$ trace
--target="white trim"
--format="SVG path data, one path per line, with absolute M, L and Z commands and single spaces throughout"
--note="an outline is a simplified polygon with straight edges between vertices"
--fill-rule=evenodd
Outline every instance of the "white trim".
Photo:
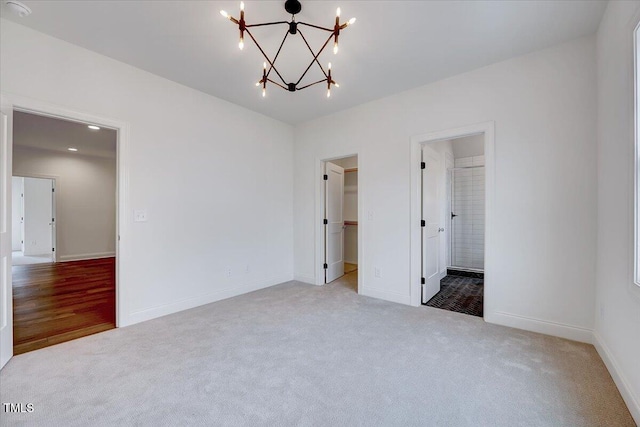
M 485 315 L 492 310 L 493 296 L 491 292 L 493 256 L 492 229 L 494 196 L 495 192 L 495 125 L 493 121 L 475 124 L 418 135 L 411 137 L 410 192 L 411 207 L 410 218 L 410 305 L 419 306 L 421 302 L 421 234 L 420 219 L 421 181 L 420 170 L 421 148 L 424 144 L 441 140 L 452 139 L 484 133 L 485 169 L 485 263 L 484 311 Z
M 633 187 L 634 191 L 633 198 L 634 202 L 633 209 L 633 222 L 634 232 L 632 254 L 633 282 L 640 287 L 640 200 L 640 175 L 638 171 L 640 167 L 640 123 L 638 123 L 638 116 L 640 112 L 640 75 L 638 51 L 639 47 L 637 41 L 639 36 L 640 26 L 638 22 L 632 32 L 633 60 L 633 84 L 634 90 L 632 112 L 633 116 L 632 118 L 634 142 L 634 156 L 632 161 Z
M 308 284 L 315 285 L 315 277 L 312 275 L 294 274 L 294 276 L 293 280 Z
M 519 329 L 540 333 L 586 343 L 592 343 L 593 330 L 591 329 L 550 321 L 498 311 L 493 312 L 485 315 L 486 322 Z
M 187 298 L 158 306 L 131 312 L 129 318 L 132 324 L 154 319 L 163 316 L 194 308 L 254 291 L 266 288 L 287 282 L 292 280 L 291 273 L 284 273 L 266 280 L 252 282 L 219 290 L 194 297 Z
M 115 257 L 117 253 L 113 252 L 102 252 L 98 253 L 78 254 L 72 255 L 68 255 L 60 256 L 60 262 L 65 262 L 82 260 L 97 259 Z
M 365 286 L 360 293 L 365 296 L 371 297 L 397 303 L 408 305 L 411 303 L 409 295 L 402 293 L 390 292 L 386 290 L 382 289 L 374 288 Z
M 624 377 L 623 372 L 616 361 L 611 352 L 600 335 L 594 331 L 593 334 L 593 344 L 612 377 L 626 404 L 636 424 L 640 425 L 640 398 L 635 395 L 628 379 Z
M 129 235 L 128 224 L 126 220 L 129 202 L 129 124 L 124 121 L 90 114 L 73 110 L 57 105 L 18 95 L 5 92 L 1 92 L 2 96 L 14 110 L 84 123 L 88 122 L 99 125 L 102 127 L 117 130 L 118 139 L 117 144 L 117 166 L 116 233 L 114 237 L 116 241 L 116 328 L 132 324 L 128 307 L 129 299 L 127 295 L 128 285 L 128 272 L 129 248 L 126 243 Z

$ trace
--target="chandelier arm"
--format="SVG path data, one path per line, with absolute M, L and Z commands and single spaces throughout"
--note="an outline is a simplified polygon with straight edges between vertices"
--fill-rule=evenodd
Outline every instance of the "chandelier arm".
M 274 64 L 268 57 L 254 37 L 248 29 L 244 30 L 247 32 L 260 51 L 262 53 L 264 57 L 276 73 L 283 83 L 283 84 L 287 85 L 287 82 L 286 82 L 278 71 Z
M 304 22 L 299 22 L 298 25 L 304 25 L 318 29 L 330 32 L 334 33 L 333 32 L 336 30 L 328 28 L 315 25 L 306 23 Z
M 297 80 L 296 85 L 299 84 L 313 64 L 316 62 L 318 57 L 322 52 L 329 42 L 333 37 L 333 33 L 327 40 L 317 54 L 315 54 L 313 59 L 298 81 Z
M 326 82 L 326 79 L 323 79 L 318 81 L 304 86 L 296 89 L 297 90 L 301 90 L 320 83 Z
M 281 43 L 281 44 L 273 60 L 273 64 L 275 64 L 275 63 L 284 44 L 289 34 L 289 32 L 288 30 L 285 34 L 285 36 Z M 274 65 L 271 65 L 270 68 L 267 73 L 267 77 L 270 74 L 271 70 L 274 66 Z
M 283 89 L 288 90 L 288 88 L 284 86 L 279 83 L 268 78 L 267 77 L 267 81 L 272 83 L 282 88 Z
M 298 32 L 301 36 L 312 55 L 315 55 L 313 51 L 303 34 L 299 29 Z M 318 65 L 325 76 L 325 77 L 329 77 L 328 76 L 324 69 L 318 60 L 316 56 L 315 58 L 315 61 Z
M 285 21 L 276 21 L 278 22 L 273 22 L 257 24 L 245 25 L 245 28 L 255 27 L 266 26 L 276 25 L 280 24 L 284 24 L 289 25 L 289 22 Z

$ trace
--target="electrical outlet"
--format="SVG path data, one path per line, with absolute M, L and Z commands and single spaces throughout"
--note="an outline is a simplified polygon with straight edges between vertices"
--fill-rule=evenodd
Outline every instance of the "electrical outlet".
M 144 210 L 134 210 L 134 222 L 146 222 L 147 220 L 147 211 L 143 209 Z
M 380 268 L 376 267 L 374 269 L 374 274 L 376 278 L 380 278 L 381 277 Z

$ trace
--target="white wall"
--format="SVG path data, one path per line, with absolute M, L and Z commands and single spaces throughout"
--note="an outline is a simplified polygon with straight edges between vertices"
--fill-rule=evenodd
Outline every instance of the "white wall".
M 461 138 L 457 138 L 452 141 L 452 146 L 455 159 L 456 158 L 461 158 L 479 156 L 484 154 L 484 134 L 480 134 Z
M 640 3 L 612 1 L 608 5 L 599 29 L 597 39 L 598 68 L 598 192 L 598 210 L 597 294 L 595 336 L 596 346 L 608 367 L 636 421 L 640 426 L 640 288 L 633 283 L 633 109 L 633 30 L 640 17 Z
M 24 178 L 24 255 L 28 256 L 45 255 L 51 255 L 53 251 L 53 230 L 52 223 L 53 213 L 52 190 L 54 188 L 52 179 Z
M 359 225 L 364 263 L 359 266 L 363 294 L 405 303 L 410 303 L 410 208 L 411 136 L 495 120 L 495 200 L 493 241 L 496 264 L 486 287 L 485 320 L 590 341 L 594 321 L 596 224 L 596 148 L 596 75 L 595 38 L 591 36 L 493 65 L 296 126 L 295 162 L 294 239 L 295 275 L 301 279 L 314 278 L 320 265 L 315 261 L 315 195 L 319 180 L 317 164 L 321 159 L 356 153 L 359 157 L 359 191 L 366 220 Z M 380 278 L 374 277 L 374 268 L 380 268 Z
M 14 176 L 12 179 L 12 251 L 22 251 L 22 206 L 22 196 L 24 185 L 24 178 Z
M 123 227 L 127 231 L 121 242 L 120 283 L 125 315 L 121 322 L 126 325 L 282 282 L 292 278 L 292 162 L 293 130 L 290 126 L 103 56 L 2 19 L 0 27 L 0 85 L 3 91 L 73 110 L 128 123 L 128 174 L 122 183 L 128 202 Z M 133 222 L 133 209 L 147 209 L 148 222 Z
M 56 203 L 57 261 L 63 261 L 111 256 L 115 256 L 116 226 L 116 158 L 89 156 L 69 152 L 65 153 L 18 146 L 14 145 L 13 160 L 13 175 L 33 176 L 43 175 L 56 177 Z M 21 137 L 14 132 L 14 141 Z

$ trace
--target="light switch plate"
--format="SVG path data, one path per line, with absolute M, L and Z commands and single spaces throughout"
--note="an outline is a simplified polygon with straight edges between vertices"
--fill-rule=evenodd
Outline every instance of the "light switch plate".
M 145 210 L 134 210 L 134 222 L 146 222 L 147 220 L 147 211 Z

